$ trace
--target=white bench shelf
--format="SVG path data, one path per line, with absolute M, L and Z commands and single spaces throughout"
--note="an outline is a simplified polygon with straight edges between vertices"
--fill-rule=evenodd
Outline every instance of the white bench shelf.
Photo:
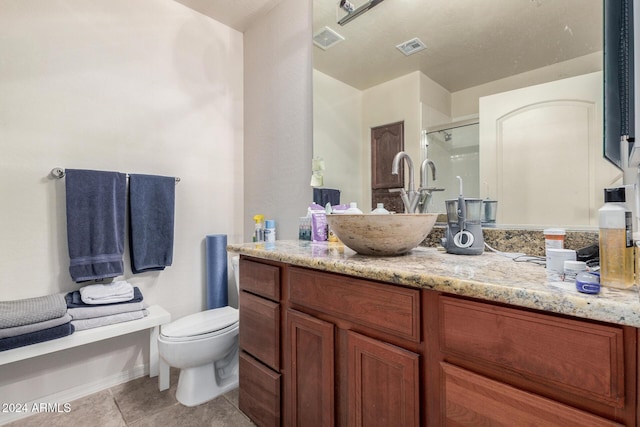
M 75 332 L 68 336 L 26 346 L 0 352 L 0 366 L 11 363 L 91 343 L 148 329 L 150 330 L 150 354 L 150 377 L 159 376 L 159 383 L 168 382 L 168 367 L 159 368 L 159 359 L 157 341 L 160 325 L 171 322 L 171 314 L 157 304 L 147 307 L 148 315 L 141 319 L 134 320 Z

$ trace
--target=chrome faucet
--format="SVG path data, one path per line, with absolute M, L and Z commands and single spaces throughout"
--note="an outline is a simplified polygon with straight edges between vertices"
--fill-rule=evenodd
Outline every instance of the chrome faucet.
M 395 155 L 392 164 L 392 174 L 398 175 L 400 164 L 403 159 L 406 161 L 408 169 L 409 179 L 408 190 L 400 189 L 401 197 L 405 209 L 405 213 L 414 213 L 418 205 L 420 197 L 419 191 L 415 191 L 413 163 L 409 155 L 406 152 L 402 151 Z
M 421 165 L 420 176 L 421 177 L 420 186 L 418 190 L 419 196 L 419 200 L 417 206 L 419 213 L 426 213 L 429 204 L 432 197 L 432 193 L 435 191 L 444 191 L 443 188 L 428 187 L 428 171 L 427 167 L 431 168 L 432 176 L 432 180 L 436 181 L 436 168 L 435 163 L 431 160 L 427 158 L 423 161 Z
M 427 173 L 427 165 L 431 168 L 432 174 L 432 178 L 435 182 L 436 178 L 436 167 L 433 161 L 427 158 L 422 162 L 421 167 L 421 177 L 420 186 L 421 190 L 422 188 L 426 189 L 427 187 L 428 178 Z

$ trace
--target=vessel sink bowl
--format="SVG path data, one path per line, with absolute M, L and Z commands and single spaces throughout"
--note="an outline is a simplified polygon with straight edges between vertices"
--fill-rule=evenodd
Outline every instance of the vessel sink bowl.
M 387 215 L 365 214 L 337 214 L 327 215 L 328 224 L 330 228 L 345 245 L 360 254 L 376 256 L 392 256 L 404 254 L 410 251 L 421 243 L 431 231 L 439 214 L 423 213 L 425 214 L 391 214 Z

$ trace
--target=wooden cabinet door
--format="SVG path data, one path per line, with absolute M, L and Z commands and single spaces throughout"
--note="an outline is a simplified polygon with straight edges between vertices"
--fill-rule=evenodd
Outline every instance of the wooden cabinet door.
M 404 122 L 398 122 L 372 128 L 371 133 L 371 177 L 372 199 L 372 208 L 375 208 L 377 203 L 384 203 L 386 208 L 390 211 L 394 211 L 400 213 L 404 212 L 404 206 L 401 200 L 399 193 L 390 193 L 387 189 L 404 187 L 404 160 L 398 175 L 391 174 L 393 157 L 399 152 L 404 150 Z
M 286 314 L 288 335 L 287 346 L 288 355 L 287 359 L 288 363 L 287 370 L 288 376 L 285 397 L 288 401 L 288 425 L 305 427 L 322 426 L 334 426 L 335 419 L 334 380 L 334 325 L 299 312 L 289 309 Z
M 384 427 L 393 425 L 402 426 L 420 426 L 419 401 L 419 355 L 389 344 L 353 332 L 347 331 L 347 339 L 348 425 L 353 426 L 373 427 L 377 426 Z
M 446 363 L 442 363 L 441 367 L 444 377 L 444 405 L 446 426 L 543 426 L 554 427 L 621 426 L 620 424 L 534 394 L 526 392 L 502 383 Z

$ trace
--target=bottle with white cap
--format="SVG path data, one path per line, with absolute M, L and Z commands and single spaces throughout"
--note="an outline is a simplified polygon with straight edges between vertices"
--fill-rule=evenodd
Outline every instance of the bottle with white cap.
M 626 289 L 632 287 L 634 283 L 634 256 L 632 228 L 632 214 L 628 209 L 625 203 L 625 186 L 615 188 L 605 188 L 604 193 L 605 204 L 599 210 L 600 281 L 600 285 L 616 288 Z
M 363 214 L 362 210 L 359 209 L 356 202 L 350 202 L 350 207 L 347 209 L 346 209 L 344 213 L 347 214 Z

